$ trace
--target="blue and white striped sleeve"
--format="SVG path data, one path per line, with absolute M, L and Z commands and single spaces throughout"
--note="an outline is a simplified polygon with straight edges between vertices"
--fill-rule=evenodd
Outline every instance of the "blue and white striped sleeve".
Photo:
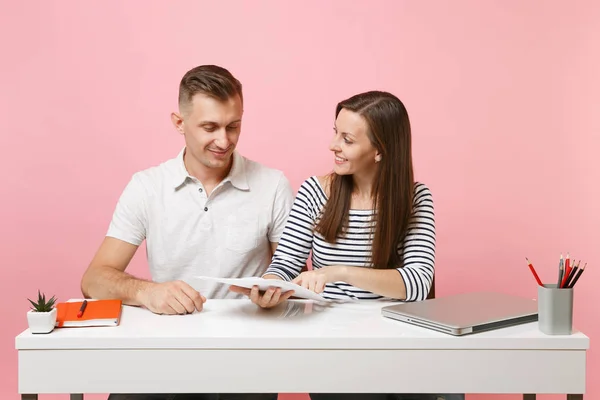
M 435 226 L 435 216 L 432 196 L 428 187 L 423 184 L 419 183 L 415 187 L 413 217 L 410 222 L 404 241 L 398 250 L 402 258 L 403 265 L 397 269 L 403 278 L 406 288 L 406 301 L 418 301 L 426 299 L 432 284 L 434 272 L 436 243 Z
M 292 280 L 298 276 L 305 265 L 312 248 L 313 238 L 313 233 L 316 223 L 316 208 L 317 200 L 315 182 L 311 179 L 307 179 L 301 186 L 296 196 L 289 216 L 270 265 L 263 275 L 272 274 L 288 281 Z

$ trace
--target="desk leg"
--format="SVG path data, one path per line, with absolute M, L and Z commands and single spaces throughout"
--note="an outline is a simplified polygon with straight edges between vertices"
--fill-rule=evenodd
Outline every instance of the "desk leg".
M 536 394 L 523 394 L 523 400 L 536 400 Z
M 583 394 L 567 394 L 567 400 L 583 400 Z
M 70 394 L 70 400 L 82 400 L 84 399 L 84 395 L 82 394 Z
M 21 400 L 38 400 L 38 395 L 36 394 L 21 394 Z

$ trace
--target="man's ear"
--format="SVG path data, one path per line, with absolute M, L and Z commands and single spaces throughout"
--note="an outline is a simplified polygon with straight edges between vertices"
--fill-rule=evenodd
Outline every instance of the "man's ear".
M 184 133 L 184 122 L 182 116 L 174 112 L 171 115 L 171 120 L 173 125 L 178 132 L 183 135 Z

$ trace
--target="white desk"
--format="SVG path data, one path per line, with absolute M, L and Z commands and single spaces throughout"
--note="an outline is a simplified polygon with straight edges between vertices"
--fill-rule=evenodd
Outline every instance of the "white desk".
M 579 332 L 569 336 L 547 336 L 538 331 L 536 322 L 462 337 L 455 337 L 381 317 L 380 308 L 388 303 L 377 302 L 349 303 L 323 307 L 310 301 L 292 301 L 271 310 L 262 310 L 246 300 L 209 300 L 202 312 L 183 316 L 160 316 L 143 309 L 124 306 L 120 327 L 60 328 L 49 334 L 32 334 L 27 330 L 16 337 L 18 356 L 18 387 L 23 399 L 36 399 L 39 393 L 70 393 L 72 399 L 83 399 L 82 393 L 174 393 L 263 392 L 294 393 L 302 392 L 467 393 L 566 393 L 569 399 L 582 399 L 586 381 L 586 351 L 589 347 L 589 338 Z M 535 399 L 535 395 L 524 395 L 524 399 Z

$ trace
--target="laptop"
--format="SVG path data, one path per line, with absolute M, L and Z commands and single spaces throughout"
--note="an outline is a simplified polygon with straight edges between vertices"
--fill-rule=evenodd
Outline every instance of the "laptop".
M 531 322 L 538 321 L 538 306 L 535 300 L 494 292 L 471 292 L 415 302 L 409 302 L 382 307 L 382 316 L 453 335 L 459 336 Z

